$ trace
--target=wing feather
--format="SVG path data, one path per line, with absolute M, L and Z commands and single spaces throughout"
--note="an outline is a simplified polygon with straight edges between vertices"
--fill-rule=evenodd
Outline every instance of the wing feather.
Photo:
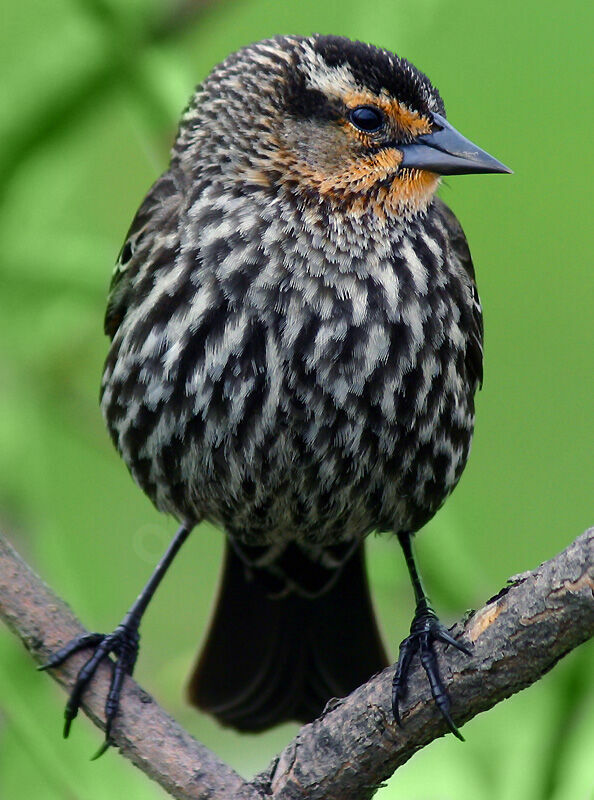
M 181 195 L 175 174 L 169 170 L 157 180 L 146 197 L 135 216 L 119 254 L 111 279 L 104 323 L 104 331 L 112 340 L 127 311 L 135 279 L 146 264 L 150 262 L 152 253 L 158 252 L 160 265 L 163 266 L 164 245 L 170 235 L 176 232 L 179 218 L 179 204 Z M 169 247 L 172 262 L 175 257 L 175 247 Z

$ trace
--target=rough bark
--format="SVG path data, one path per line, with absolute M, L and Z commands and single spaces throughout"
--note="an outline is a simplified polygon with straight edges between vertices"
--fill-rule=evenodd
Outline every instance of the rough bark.
M 416 664 L 410 677 L 407 699 L 403 706 L 403 728 L 396 727 L 389 707 L 393 668 L 387 669 L 345 699 L 331 703 L 321 718 L 306 726 L 262 774 L 248 782 L 177 725 L 132 679 L 125 680 L 120 711 L 112 735 L 122 753 L 176 798 L 214 800 L 270 798 L 277 800 L 363 800 L 372 796 L 379 785 L 418 750 L 447 731 L 431 699 L 422 669 Z M 587 531 L 561 553 L 535 570 L 516 577 L 481 609 L 456 626 L 456 634 L 474 646 L 472 659 L 454 650 L 439 653 L 440 669 L 452 703 L 452 715 L 458 726 L 503 699 L 535 682 L 568 652 L 594 635 L 594 528 Z M 67 606 L 47 588 L 0 536 L 0 615 L 20 638 L 38 663 L 84 629 Z M 102 728 L 103 706 L 109 679 L 109 667 L 105 664 L 85 695 L 84 712 Z M 51 674 L 68 691 L 86 655 L 80 653 Z

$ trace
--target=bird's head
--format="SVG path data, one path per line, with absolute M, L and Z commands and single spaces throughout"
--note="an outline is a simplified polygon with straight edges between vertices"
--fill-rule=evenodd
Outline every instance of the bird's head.
M 446 120 L 442 99 L 427 77 L 406 60 L 374 46 L 334 36 L 293 37 L 283 36 L 245 47 L 214 69 L 197 93 L 182 122 L 180 138 L 209 151 L 210 163 L 238 183 L 288 191 L 299 204 L 325 204 L 352 214 L 374 213 L 377 217 L 409 217 L 425 210 L 435 193 L 441 175 L 480 172 L 507 172 L 511 171 L 457 132 Z

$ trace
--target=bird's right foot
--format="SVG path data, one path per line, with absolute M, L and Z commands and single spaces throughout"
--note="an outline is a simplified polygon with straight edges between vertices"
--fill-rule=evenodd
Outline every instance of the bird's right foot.
M 112 663 L 112 676 L 105 706 L 105 742 L 94 757 L 96 758 L 103 754 L 111 744 L 111 732 L 113 721 L 117 713 L 124 677 L 132 674 L 137 659 L 139 646 L 138 620 L 128 615 L 111 634 L 92 633 L 79 636 L 57 651 L 40 669 L 45 670 L 58 667 L 76 653 L 87 648 L 93 649 L 92 655 L 81 668 L 78 673 L 64 712 L 65 721 L 63 735 L 68 738 L 72 723 L 78 713 L 84 692 L 92 680 L 100 663 L 107 659 Z M 112 654 L 116 656 L 115 664 L 108 658 Z

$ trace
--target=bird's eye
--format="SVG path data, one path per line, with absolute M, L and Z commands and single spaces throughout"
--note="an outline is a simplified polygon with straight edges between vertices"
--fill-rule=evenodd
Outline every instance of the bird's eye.
M 355 127 L 364 132 L 369 133 L 374 133 L 380 130 L 384 123 L 384 117 L 382 112 L 378 109 L 372 106 L 360 106 L 351 110 L 349 114 L 349 120 Z

